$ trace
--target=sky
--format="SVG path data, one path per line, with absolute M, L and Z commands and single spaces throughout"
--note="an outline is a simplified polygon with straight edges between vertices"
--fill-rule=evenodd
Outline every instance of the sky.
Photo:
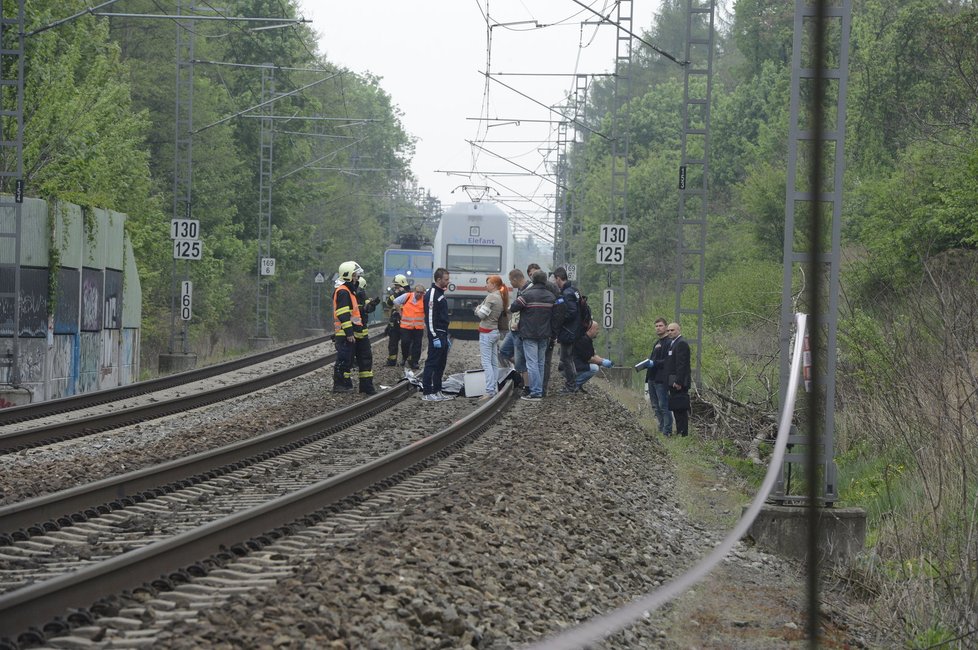
M 572 0 L 301 0 L 301 10 L 319 37 L 319 49 L 332 62 L 358 73 L 369 72 L 382 78 L 380 84 L 403 113 L 402 126 L 417 140 L 412 169 L 420 185 L 446 205 L 469 199 L 462 185 L 493 185 L 498 193 L 493 197 L 511 209 L 522 231 L 531 232 L 547 226 L 547 208 L 553 206 L 554 184 L 529 172 L 547 173 L 543 152 L 554 145 L 555 114 L 546 107 L 558 104 L 574 87 L 573 74 L 604 74 L 614 67 L 616 28 L 596 25 L 599 16 Z M 649 27 L 660 0 L 632 0 L 632 32 L 640 34 Z M 612 0 L 581 0 L 585 4 L 606 15 L 614 9 Z M 506 174 L 488 177 L 470 173 L 474 170 L 488 174 Z

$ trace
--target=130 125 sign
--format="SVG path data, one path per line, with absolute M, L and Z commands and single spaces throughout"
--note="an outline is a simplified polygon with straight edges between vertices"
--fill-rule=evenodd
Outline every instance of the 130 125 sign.
M 202 242 L 198 240 L 180 239 L 175 239 L 173 242 L 173 255 L 174 259 L 193 260 L 200 260 L 202 257 Z

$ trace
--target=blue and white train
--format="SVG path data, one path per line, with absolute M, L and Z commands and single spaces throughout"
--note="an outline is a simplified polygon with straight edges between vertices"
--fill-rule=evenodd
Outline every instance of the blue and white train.
M 510 216 L 494 203 L 489 201 L 458 202 L 443 213 L 434 239 L 434 268 L 446 268 L 450 274 L 450 283 L 446 291 L 451 321 L 449 331 L 454 336 L 467 339 L 478 338 L 478 320 L 473 310 L 486 297 L 486 282 L 489 275 L 500 275 L 504 283 L 508 285 L 508 273 L 514 266 L 515 240 Z

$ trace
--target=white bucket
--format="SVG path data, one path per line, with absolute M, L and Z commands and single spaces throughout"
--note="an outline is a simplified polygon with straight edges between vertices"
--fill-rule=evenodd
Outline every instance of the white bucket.
M 485 395 L 485 374 L 484 370 L 472 370 L 464 372 L 464 391 L 466 397 L 479 397 Z

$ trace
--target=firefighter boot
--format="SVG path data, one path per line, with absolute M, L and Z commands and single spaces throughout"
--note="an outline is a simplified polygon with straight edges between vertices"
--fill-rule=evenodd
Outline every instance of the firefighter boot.
M 389 367 L 395 367 L 397 364 L 397 354 L 390 356 L 389 355 L 386 361 L 386 366 Z
M 359 381 L 359 392 L 362 394 L 373 395 L 377 392 L 373 384 L 373 380 L 371 376 L 371 378 L 361 378 Z

